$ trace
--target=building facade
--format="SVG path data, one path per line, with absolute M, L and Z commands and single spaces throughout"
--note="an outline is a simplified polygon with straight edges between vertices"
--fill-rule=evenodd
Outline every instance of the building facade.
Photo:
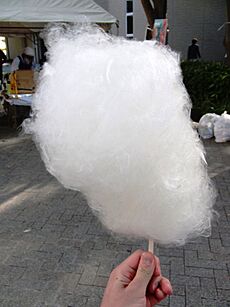
M 227 20 L 226 11 L 226 0 L 168 0 L 167 9 L 169 28 L 168 42 L 171 47 L 180 53 L 184 60 L 187 56 L 187 49 L 190 44 L 193 37 L 196 37 L 199 41 L 201 55 L 204 60 L 224 61 L 225 51 L 223 45 L 224 33 L 224 29 L 217 31 L 220 26 Z M 113 34 L 123 36 L 131 39 L 144 40 L 147 22 L 142 5 L 140 0 L 96 0 L 96 2 L 117 18 L 119 22 L 119 27 L 118 31 L 114 25 L 112 29 Z

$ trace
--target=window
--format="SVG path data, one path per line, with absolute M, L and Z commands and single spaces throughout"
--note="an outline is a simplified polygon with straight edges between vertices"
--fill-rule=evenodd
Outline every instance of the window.
M 132 39 L 133 37 L 133 1 L 128 0 L 127 2 L 126 0 L 126 37 Z
M 0 36 L 0 48 L 5 54 L 7 57 L 7 49 L 6 38 L 4 36 Z
M 133 1 L 126 1 L 126 12 L 129 13 L 133 13 Z

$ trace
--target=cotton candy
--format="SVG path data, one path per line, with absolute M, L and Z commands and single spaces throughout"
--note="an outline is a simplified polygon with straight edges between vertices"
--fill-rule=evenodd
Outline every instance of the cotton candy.
M 32 134 L 48 171 L 54 176 L 67 188 L 83 192 L 87 198 L 89 205 L 98 216 L 104 225 L 114 232 L 131 237 L 150 239 L 162 244 L 183 244 L 189 239 L 202 235 L 209 236 L 215 193 L 209 179 L 203 149 L 196 132 L 192 128 L 189 114 L 191 106 L 188 95 L 183 84 L 178 55 L 169 49 L 153 41 L 138 42 L 110 36 L 96 27 L 88 27 L 84 28 L 74 27 L 70 29 L 61 27 L 52 29 L 48 36 L 49 60 L 44 66 L 37 91 L 33 103 L 33 117 L 24 123 L 25 131 Z

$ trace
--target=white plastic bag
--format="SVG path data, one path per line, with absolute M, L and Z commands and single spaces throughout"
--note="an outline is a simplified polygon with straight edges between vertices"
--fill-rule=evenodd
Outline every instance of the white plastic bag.
M 214 125 L 214 129 L 215 141 L 218 143 L 229 141 L 230 141 L 230 115 L 225 112 L 216 120 L 216 121 Z
M 199 135 L 204 139 L 209 139 L 213 137 L 214 135 L 214 125 L 216 121 L 220 116 L 214 113 L 208 113 L 204 115 L 200 119 L 198 127 Z

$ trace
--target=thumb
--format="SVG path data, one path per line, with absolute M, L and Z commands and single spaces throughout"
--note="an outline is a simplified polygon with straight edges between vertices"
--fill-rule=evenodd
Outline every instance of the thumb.
M 141 257 L 140 260 L 135 277 L 134 278 L 131 282 L 128 287 L 133 290 L 134 290 L 136 294 L 145 295 L 146 293 L 146 289 L 151 279 L 155 269 L 155 260 L 153 254 L 149 252 L 144 252 Z

